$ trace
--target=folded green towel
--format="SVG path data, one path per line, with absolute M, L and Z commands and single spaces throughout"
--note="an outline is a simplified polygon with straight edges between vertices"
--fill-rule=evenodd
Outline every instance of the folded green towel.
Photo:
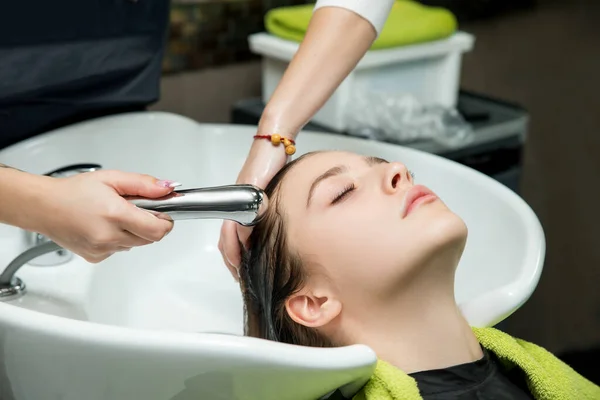
M 411 0 L 397 0 L 392 7 L 391 12 L 380 34 L 372 46 L 371 50 L 390 48 L 406 45 L 442 39 L 451 35 L 456 31 L 457 25 L 456 17 L 449 11 L 442 8 L 426 6 Z M 265 17 L 265 26 L 267 31 L 273 35 L 288 40 L 299 42 L 304 38 L 310 19 L 313 13 L 314 5 L 304 5 L 276 8 L 268 12 Z
M 519 368 L 524 372 L 530 392 L 538 400 L 600 400 L 600 387 L 586 379 L 546 350 L 538 346 L 513 337 L 493 328 L 472 328 L 482 346 L 495 354 L 507 368 Z M 415 380 L 397 368 L 383 361 L 379 361 L 374 374 L 370 380 L 352 400 L 414 400 L 421 399 L 417 385 Z

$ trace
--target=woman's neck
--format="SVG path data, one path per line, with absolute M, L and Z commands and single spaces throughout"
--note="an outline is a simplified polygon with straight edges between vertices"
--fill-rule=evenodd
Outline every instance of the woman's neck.
M 351 331 L 361 333 L 353 336 L 352 341 L 368 345 L 377 353 L 378 357 L 396 366 L 407 373 L 443 368 L 475 361 L 483 356 L 482 350 L 472 330 L 458 308 L 454 296 L 454 269 L 448 269 L 438 265 L 429 265 L 429 272 L 415 279 L 409 286 L 402 289 L 394 300 L 369 311 L 368 316 L 363 315 L 354 319 L 358 324 Z
M 381 325 L 374 324 L 367 329 L 360 342 L 367 344 L 377 353 L 378 357 L 396 366 L 407 373 L 443 368 L 475 361 L 482 357 L 482 350 L 470 327 L 460 313 L 455 304 L 432 304 L 428 306 L 424 304 L 421 308 L 414 308 L 410 311 L 399 309 L 385 316 L 380 314 Z M 428 303 L 427 299 L 423 299 L 423 303 Z

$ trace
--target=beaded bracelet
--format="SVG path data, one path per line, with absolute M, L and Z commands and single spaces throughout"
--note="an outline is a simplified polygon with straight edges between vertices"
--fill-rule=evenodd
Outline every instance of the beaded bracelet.
M 255 135 L 253 139 L 269 139 L 273 145 L 278 146 L 281 142 L 285 148 L 285 153 L 288 155 L 292 155 L 296 152 L 295 141 L 291 139 L 285 138 L 277 134 L 271 135 Z

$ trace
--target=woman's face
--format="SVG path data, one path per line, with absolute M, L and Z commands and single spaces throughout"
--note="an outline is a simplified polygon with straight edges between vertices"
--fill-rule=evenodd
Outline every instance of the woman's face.
M 280 186 L 279 208 L 284 210 L 288 240 L 291 250 L 298 253 L 311 272 L 323 271 L 335 289 L 342 303 L 365 301 L 363 294 L 371 297 L 391 295 L 400 286 L 419 274 L 419 269 L 432 264 L 442 251 L 452 246 L 462 252 L 467 234 L 463 221 L 449 210 L 442 201 L 426 188 L 415 184 L 406 166 L 398 162 L 389 163 L 383 160 L 342 152 L 323 152 L 311 155 L 302 160 L 291 169 Z

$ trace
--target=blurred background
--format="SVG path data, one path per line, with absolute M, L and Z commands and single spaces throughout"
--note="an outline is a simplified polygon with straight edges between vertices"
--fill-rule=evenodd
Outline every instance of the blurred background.
M 463 54 L 459 85 L 462 91 L 458 103 L 458 112 L 477 129 L 496 129 L 498 140 L 488 140 L 484 148 L 447 152 L 447 156 L 498 178 L 518 193 L 531 205 L 543 224 L 547 240 L 546 262 L 540 283 L 532 298 L 502 325 L 502 329 L 547 348 L 564 359 L 589 378 L 600 384 L 600 182 L 600 2 L 584 0 L 422 0 L 422 4 L 447 8 L 458 18 L 459 30 L 475 36 L 474 48 Z M 285 0 L 173 0 L 167 51 L 164 60 L 161 100 L 151 109 L 179 113 L 203 122 L 256 123 L 260 114 L 263 75 L 260 56 L 249 50 L 248 35 L 264 31 L 264 14 L 271 9 L 308 2 Z M 315 129 L 333 130 L 316 123 Z

